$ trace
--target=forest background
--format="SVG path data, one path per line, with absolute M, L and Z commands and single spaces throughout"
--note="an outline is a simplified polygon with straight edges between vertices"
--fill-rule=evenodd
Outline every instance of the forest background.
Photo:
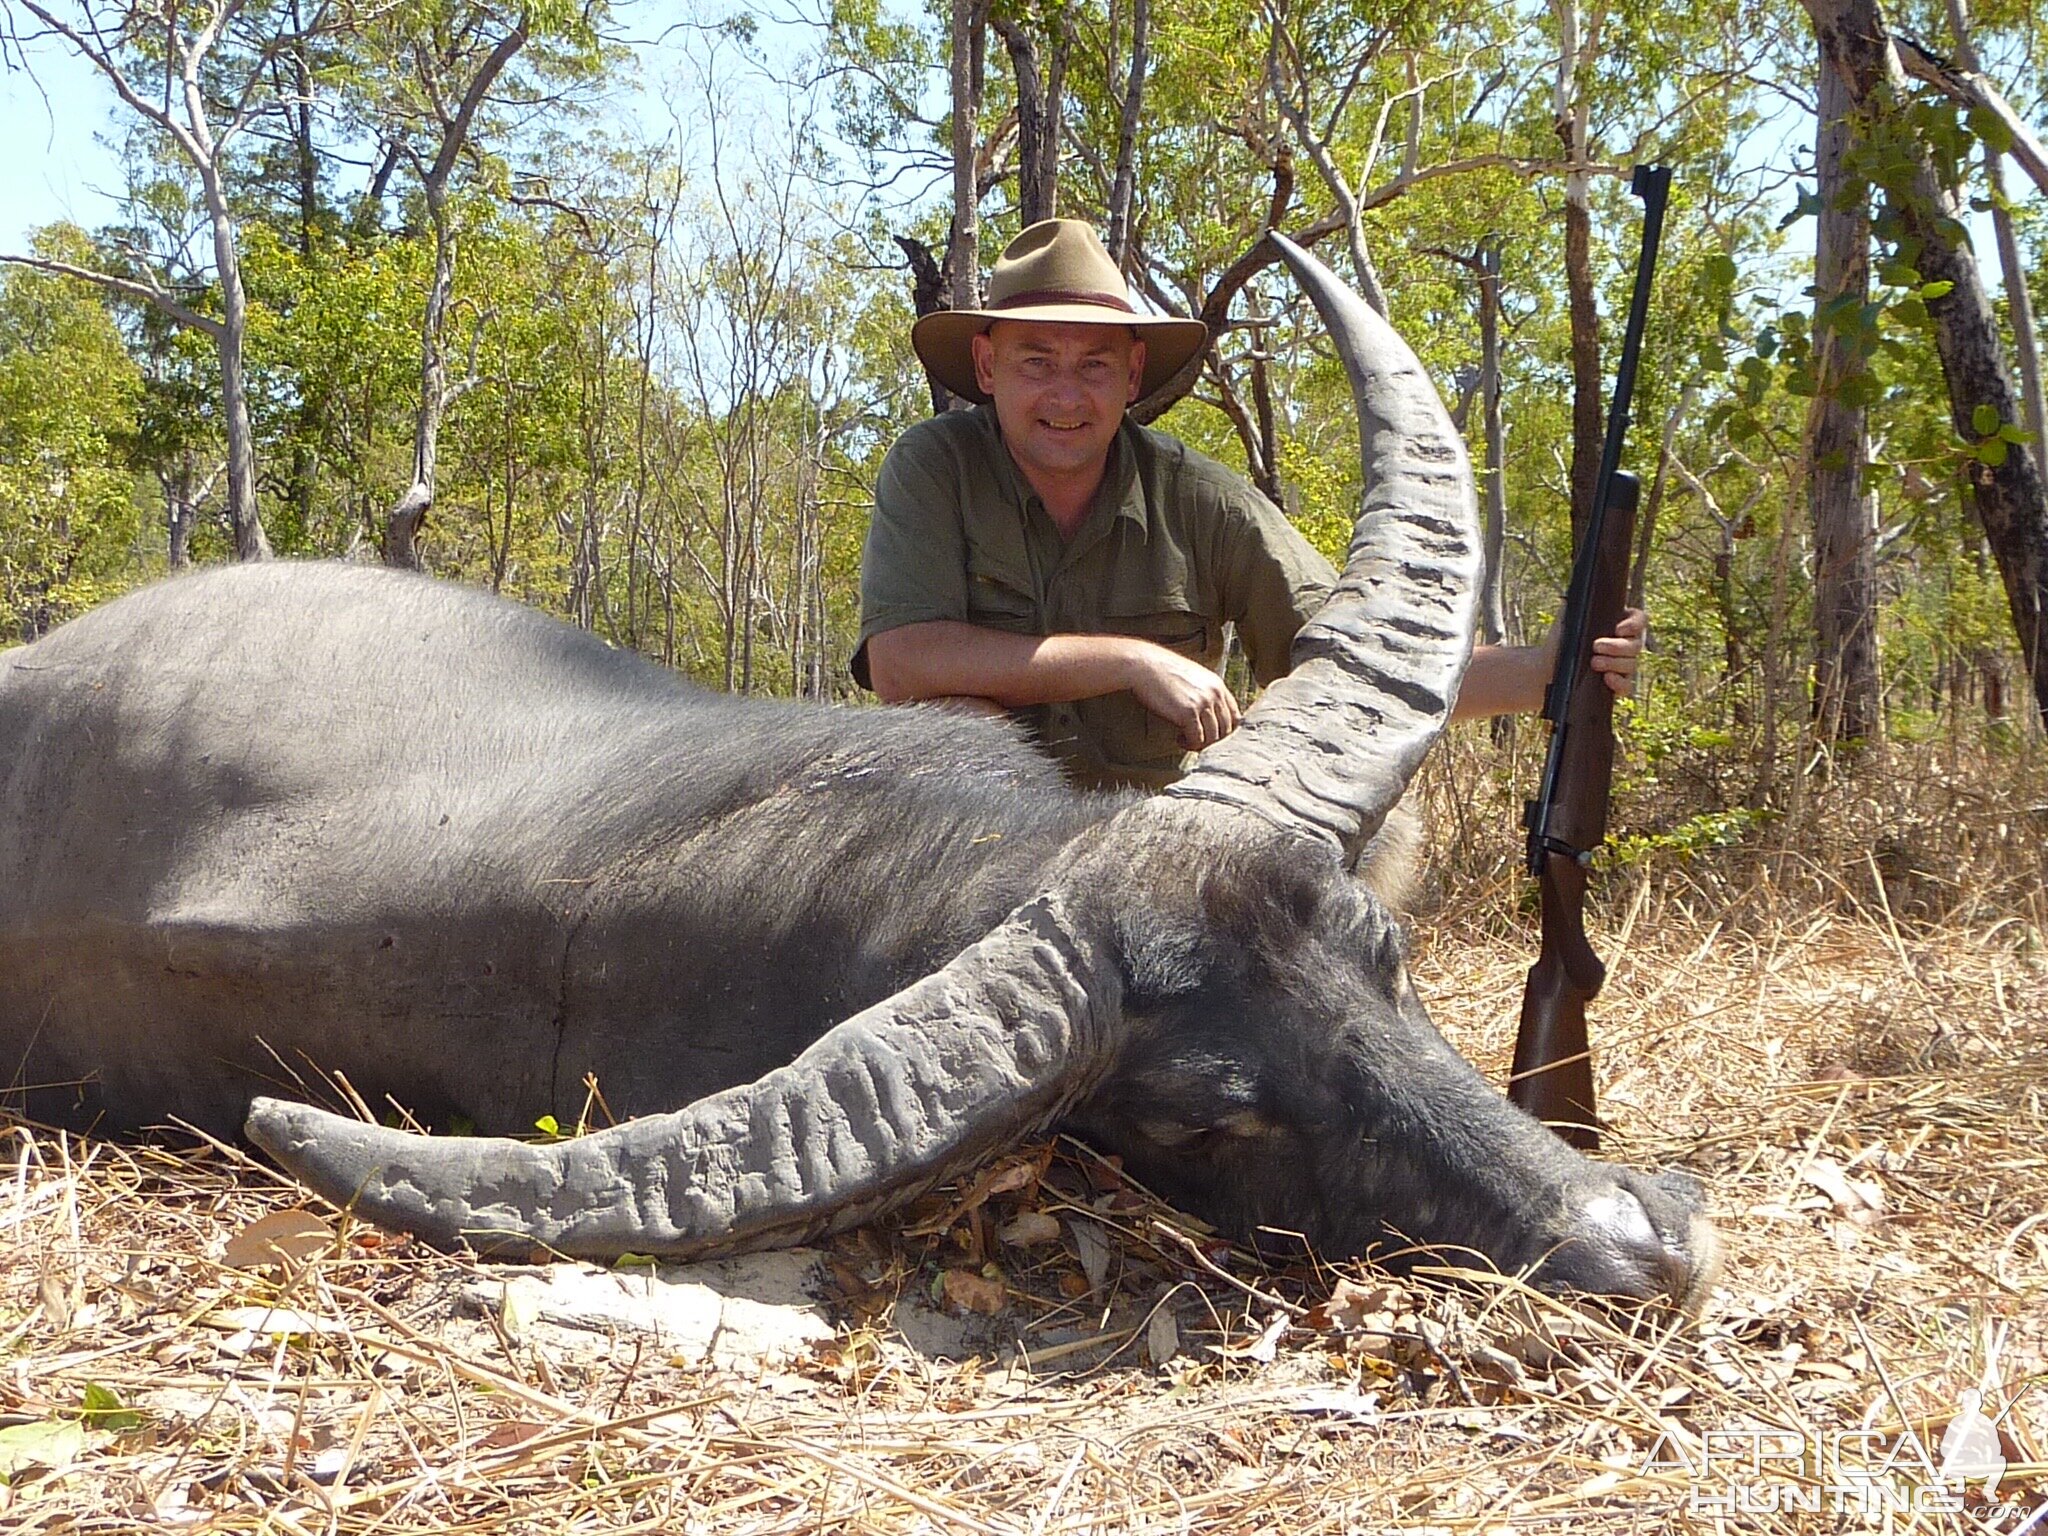
M 1654 664 L 1631 718 L 1637 838 L 1683 850 L 1744 838 L 1823 767 L 1899 744 L 1940 744 L 1998 775 L 2038 761 L 2048 690 L 2048 535 L 2034 310 L 2048 302 L 2041 18 L 2027 1 L 1806 2 L 1203 0 L 1154 12 L 1147 0 L 800 0 L 788 10 L 497 0 L 0 0 L 0 57 L 30 80 L 89 69 L 112 105 L 104 130 L 120 183 L 104 221 L 40 225 L 0 256 L 0 634 L 20 642 L 172 566 L 273 554 L 385 559 L 516 595 L 722 689 L 849 699 L 859 555 L 879 457 L 904 426 L 943 405 L 906 343 L 916 312 L 973 299 L 985 261 L 1023 223 L 1054 212 L 1093 220 L 1148 303 L 1210 320 L 1216 342 L 1176 384 L 1158 424 L 1248 473 L 1326 553 L 1339 553 L 1359 491 L 1355 426 L 1343 374 L 1260 236 L 1276 226 L 1313 245 L 1415 344 L 1471 442 L 1489 530 L 1488 636 L 1536 638 L 1554 615 L 1589 494 L 1640 221 L 1625 180 L 1637 162 L 1677 172 L 1628 459 L 1646 484 L 1633 587 L 1654 613 Z M 17 77 L 11 154 L 44 152 Z

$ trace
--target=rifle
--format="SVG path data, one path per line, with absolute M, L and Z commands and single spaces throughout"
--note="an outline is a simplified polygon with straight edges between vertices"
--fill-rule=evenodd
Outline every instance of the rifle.
M 1560 632 L 1558 658 L 1541 713 L 1553 726 L 1539 792 L 1525 807 L 1528 868 L 1539 881 L 1542 951 L 1528 975 L 1507 1097 L 1578 1148 L 1596 1149 L 1599 1138 L 1585 1009 L 1604 984 L 1605 969 L 1583 932 L 1584 898 L 1593 852 L 1605 839 L 1613 750 L 1612 693 L 1591 667 L 1593 641 L 1612 632 L 1625 609 L 1627 564 L 1633 541 L 1638 481 L 1619 468 L 1671 173 L 1668 167 L 1637 167 L 1629 189 L 1645 203 L 1642 244 L 1591 512 L 1576 551 Z

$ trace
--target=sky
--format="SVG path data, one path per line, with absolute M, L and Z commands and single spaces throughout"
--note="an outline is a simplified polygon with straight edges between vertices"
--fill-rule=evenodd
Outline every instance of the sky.
M 102 141 L 115 131 L 110 111 L 119 104 L 112 91 L 91 68 L 67 52 L 41 48 L 30 57 L 34 75 L 18 67 L 0 69 L 0 179 L 0 250 L 21 251 L 30 229 L 66 218 L 89 228 L 112 218 L 121 181 L 118 158 Z

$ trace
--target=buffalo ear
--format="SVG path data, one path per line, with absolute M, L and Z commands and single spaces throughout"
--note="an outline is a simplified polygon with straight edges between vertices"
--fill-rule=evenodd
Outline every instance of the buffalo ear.
M 1205 916 L 1218 933 L 1241 943 L 1280 941 L 1309 930 L 1317 923 L 1332 892 L 1334 864 L 1327 851 L 1303 840 L 1292 840 L 1274 856 L 1246 862 L 1235 861 L 1204 878 L 1201 885 Z

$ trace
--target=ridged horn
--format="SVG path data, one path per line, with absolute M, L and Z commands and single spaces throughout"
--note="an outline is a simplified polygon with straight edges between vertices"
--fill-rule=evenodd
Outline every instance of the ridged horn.
M 1359 415 L 1365 489 L 1344 572 L 1324 608 L 1296 635 L 1291 672 L 1268 687 L 1234 732 L 1203 752 L 1191 772 L 1166 793 L 1234 804 L 1335 843 L 1349 859 L 1355 857 L 1399 797 L 1450 713 L 1471 651 L 1477 617 L 1480 550 L 1476 493 L 1465 445 L 1417 358 L 1391 327 L 1309 253 L 1275 231 L 1270 237 L 1314 303 L 1350 377 Z
M 544 1146 L 500 1138 L 426 1137 L 349 1120 L 303 1105 L 258 1098 L 246 1118 L 246 1133 L 292 1174 L 343 1208 L 447 1248 L 465 1240 L 482 1252 L 530 1253 L 538 1245 L 572 1257 L 607 1260 L 629 1252 L 684 1258 L 794 1242 L 870 1220 L 993 1150 L 1036 1134 L 1092 1086 L 1109 1060 L 1104 1035 L 1119 1006 L 1115 966 L 1103 964 L 1052 897 L 1026 904 L 942 969 L 833 1028 L 788 1066 L 675 1111 Z

